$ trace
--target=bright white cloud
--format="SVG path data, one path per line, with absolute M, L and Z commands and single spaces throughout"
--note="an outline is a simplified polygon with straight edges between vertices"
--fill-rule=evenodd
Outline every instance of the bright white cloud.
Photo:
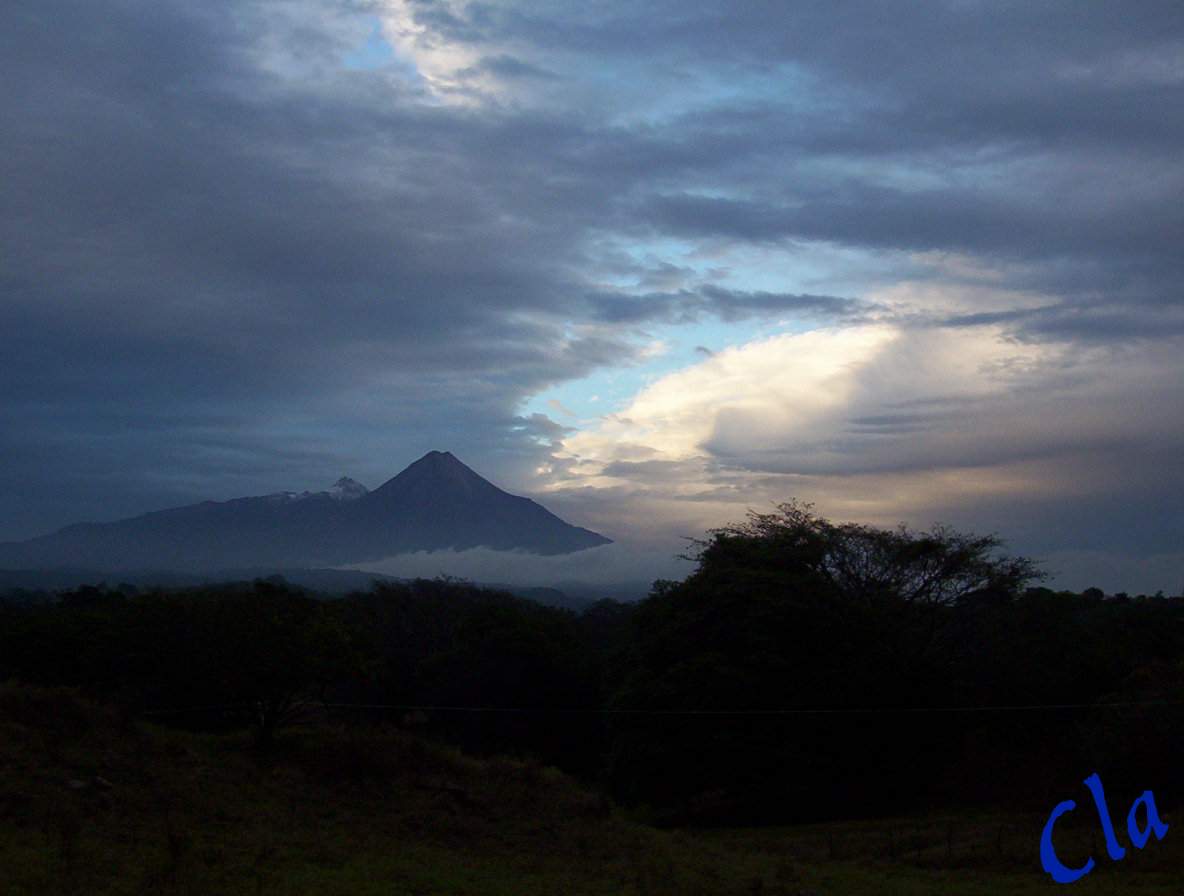
M 605 419 L 594 429 L 586 431 L 564 442 L 569 455 L 585 464 L 619 460 L 621 446 L 645 445 L 663 460 L 676 461 L 699 455 L 728 416 L 802 432 L 829 409 L 844 405 L 854 384 L 854 372 L 898 336 L 890 327 L 869 327 L 846 330 L 829 330 L 776 337 L 721 351 L 699 364 L 667 376 L 641 391 L 624 410 Z
M 475 48 L 450 39 L 439 29 L 433 29 L 421 22 L 415 13 L 415 4 L 405 0 L 386 0 L 380 11 L 384 37 L 401 57 L 412 62 L 430 90 L 441 99 L 462 100 L 473 87 L 482 85 L 472 83 L 471 73 L 480 59 L 480 52 Z M 462 4 L 445 2 L 441 6 L 443 14 L 453 16 L 463 13 Z
M 659 525 L 718 525 L 792 496 L 817 502 L 826 513 L 887 525 L 903 519 L 922 526 L 958 514 L 961 508 L 1011 501 L 1074 500 L 1132 485 L 1129 476 L 1109 482 L 1098 476 L 1110 452 L 1148 439 L 1159 445 L 1171 441 L 1179 395 L 1155 376 L 1170 360 L 1164 349 L 1090 349 L 1015 341 L 999 328 L 938 328 L 880 324 L 778 336 L 731 348 L 642 389 L 625 409 L 564 440 L 552 487 L 558 494 L 578 486 L 584 506 L 597 490 L 645 509 L 633 525 L 639 535 Z

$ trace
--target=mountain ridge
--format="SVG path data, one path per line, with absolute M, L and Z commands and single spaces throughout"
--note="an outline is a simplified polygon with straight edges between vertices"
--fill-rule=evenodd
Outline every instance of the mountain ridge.
M 272 565 L 342 565 L 381 560 L 401 553 L 482 547 L 562 555 L 611 542 L 602 535 L 568 523 L 529 498 L 508 493 L 479 475 L 449 452 L 431 451 L 372 491 L 346 476 L 325 492 L 283 492 L 168 508 L 109 523 L 77 523 L 28 541 L 0 543 L 0 568 L 72 566 L 98 566 L 117 570 L 151 566 L 187 570 Z

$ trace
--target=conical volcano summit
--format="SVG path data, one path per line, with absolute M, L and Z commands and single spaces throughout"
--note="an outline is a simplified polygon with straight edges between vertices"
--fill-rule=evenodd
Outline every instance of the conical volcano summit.
M 472 470 L 449 452 L 431 451 L 373 491 L 345 476 L 329 489 L 317 492 L 284 492 L 219 502 L 212 501 L 154 512 L 116 522 L 76 524 L 32 540 L 0 544 L 0 569 L 95 568 L 109 570 L 209 570 L 267 566 L 290 567 L 333 566 L 375 561 L 401 553 L 482 547 L 549 555 L 569 553 L 609 543 L 610 539 L 563 521 L 533 500 L 505 492 Z

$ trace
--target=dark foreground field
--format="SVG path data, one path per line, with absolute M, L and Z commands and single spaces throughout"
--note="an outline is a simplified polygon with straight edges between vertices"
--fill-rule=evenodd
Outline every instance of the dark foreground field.
M 313 726 L 284 732 L 268 756 L 261 755 L 245 735 L 200 735 L 151 727 L 66 691 L 10 686 L 0 687 L 0 894 L 27 894 L 372 894 L 865 894 L 1034 893 L 1058 890 L 1039 869 L 1037 850 L 1041 818 L 1014 816 L 916 817 L 788 828 L 660 830 L 645 826 L 554 770 L 511 759 L 478 760 L 403 732 Z M 1097 843 L 1098 870 L 1074 886 L 1074 893 L 1180 893 L 1184 884 L 1184 833 L 1175 831 L 1120 863 L 1109 863 Z M 1086 825 L 1058 836 L 1066 859 L 1079 860 L 1097 835 Z

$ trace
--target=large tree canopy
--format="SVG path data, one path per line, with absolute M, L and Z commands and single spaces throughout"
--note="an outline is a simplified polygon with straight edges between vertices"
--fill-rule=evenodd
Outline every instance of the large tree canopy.
M 835 524 L 815 514 L 812 505 L 792 501 L 778 505 L 776 513 L 750 513 L 747 521 L 713 530 L 708 541 L 698 541 L 699 577 L 744 569 L 748 574 L 808 576 L 846 600 L 868 603 L 893 599 L 909 603 L 950 605 L 976 592 L 1016 594 L 1027 584 L 1042 577 L 1032 560 L 997 555 L 1002 543 L 998 537 L 965 534 L 940 525 L 919 534 L 902 525 L 893 530 L 852 523 Z
M 676 714 L 622 722 L 614 768 L 623 789 L 698 817 L 779 817 L 801 805 L 816 813 L 826 805 L 895 803 L 900 788 L 917 790 L 922 769 L 937 767 L 941 753 L 954 751 L 958 733 L 939 720 L 913 712 L 961 703 L 967 696 L 961 617 L 977 606 L 1012 605 L 1039 573 L 1030 560 L 1002 556 L 997 537 L 963 534 L 941 526 L 926 532 L 833 523 L 815 514 L 811 506 L 790 501 L 769 514 L 751 513 L 746 522 L 714 530 L 696 544 L 698 569 L 682 583 L 660 582 L 637 613 L 634 675 L 618 695 L 619 707 Z M 679 748 L 693 742 L 693 753 Z

